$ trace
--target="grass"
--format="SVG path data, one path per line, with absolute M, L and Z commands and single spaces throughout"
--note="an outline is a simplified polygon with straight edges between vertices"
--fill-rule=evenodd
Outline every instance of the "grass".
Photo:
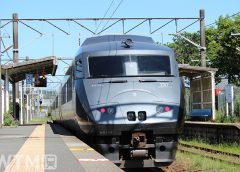
M 213 160 L 209 158 L 204 157 L 199 155 L 194 155 L 190 153 L 183 153 L 178 151 L 176 157 L 176 163 L 179 164 L 183 165 L 185 167 L 186 171 L 198 171 L 198 170 L 210 172 L 219 172 L 217 171 L 224 172 L 237 172 L 240 170 L 240 166 L 236 165 L 233 165 L 226 162 L 222 162 L 217 160 Z
M 240 155 L 240 145 L 234 143 L 230 145 L 228 144 L 212 144 L 206 143 L 206 142 L 202 140 L 198 140 L 194 139 L 192 140 L 188 140 L 188 141 L 180 139 L 180 143 L 190 144 L 196 146 L 198 146 L 206 148 L 218 150 L 226 152 L 238 154 Z
M 220 110 L 216 110 L 216 118 L 215 122 L 222 123 L 239 123 L 240 121 L 240 119 L 239 112 L 235 111 L 236 113 L 233 115 L 230 114 L 228 117 L 226 116 L 225 112 L 224 112 Z
M 47 121 L 51 118 L 45 117 L 33 117 L 31 121 L 30 120 L 29 124 L 42 124 L 47 123 Z

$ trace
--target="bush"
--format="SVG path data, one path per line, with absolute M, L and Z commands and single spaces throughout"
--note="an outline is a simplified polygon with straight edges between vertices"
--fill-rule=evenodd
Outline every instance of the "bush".
M 218 111 L 216 111 L 216 122 L 223 123 L 233 123 L 238 121 L 239 120 L 238 117 L 236 117 L 230 114 L 229 114 L 228 118 L 225 113 L 226 112 L 224 112 L 220 110 Z
M 237 95 L 234 103 L 235 109 L 234 107 L 234 112 L 237 117 L 240 117 L 240 95 Z
M 12 111 L 13 107 L 12 109 L 12 104 L 10 104 L 9 109 L 9 111 L 4 113 L 4 126 L 17 126 L 18 124 L 19 123 L 15 121 L 12 115 L 14 113 Z
M 216 110 L 216 122 L 223 123 L 225 120 L 226 119 L 226 115 L 224 114 L 225 113 L 220 110 Z
M 9 111 L 5 113 L 4 116 L 4 126 L 17 126 L 18 124 L 14 119 L 12 116 L 12 112 L 11 114 Z

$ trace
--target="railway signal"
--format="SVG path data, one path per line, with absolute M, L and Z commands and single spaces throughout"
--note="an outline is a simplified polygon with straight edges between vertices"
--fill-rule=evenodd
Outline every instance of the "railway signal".
M 47 87 L 47 78 L 45 77 L 39 77 L 38 80 L 35 81 L 35 85 L 33 86 L 38 87 Z
M 47 80 L 46 75 L 43 71 L 42 76 L 38 77 L 38 75 L 35 76 L 35 80 L 34 85 L 36 87 L 47 87 Z

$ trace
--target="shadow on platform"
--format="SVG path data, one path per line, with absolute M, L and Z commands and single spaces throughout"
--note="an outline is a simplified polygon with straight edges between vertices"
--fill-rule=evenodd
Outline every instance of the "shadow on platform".
M 50 126 L 54 134 L 58 134 L 68 136 L 70 136 L 75 135 L 73 134 L 69 131 L 62 127 L 61 125 L 53 123 L 48 122 L 48 123 Z

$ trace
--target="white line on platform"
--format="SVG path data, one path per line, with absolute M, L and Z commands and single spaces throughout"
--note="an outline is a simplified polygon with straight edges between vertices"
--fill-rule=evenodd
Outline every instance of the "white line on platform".
M 109 161 L 109 160 L 104 158 L 102 159 L 78 159 L 78 161 L 83 162 L 100 162 Z

